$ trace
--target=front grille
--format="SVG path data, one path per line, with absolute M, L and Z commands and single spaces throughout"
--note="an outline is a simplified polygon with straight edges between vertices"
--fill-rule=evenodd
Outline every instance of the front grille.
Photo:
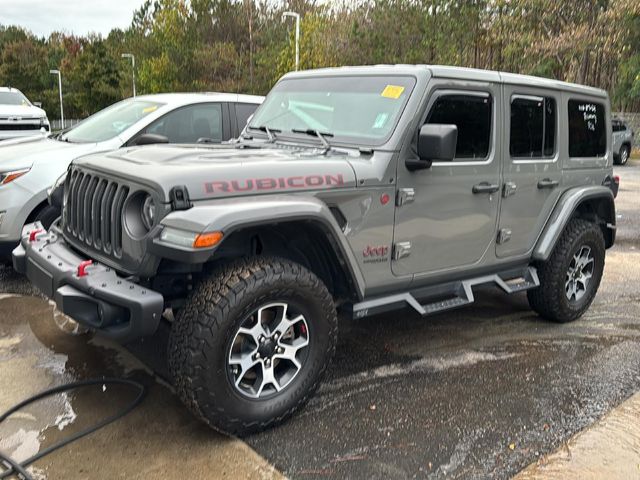
M 120 258 L 122 254 L 122 214 L 125 201 L 129 193 L 129 188 L 114 181 L 95 174 L 74 169 L 71 173 L 65 188 L 66 203 L 63 214 L 64 229 L 67 235 L 72 237 L 86 245 L 110 255 Z
M 0 123 L 0 130 L 9 131 L 33 130 L 38 130 L 45 125 L 29 123 L 31 124 L 4 124 Z

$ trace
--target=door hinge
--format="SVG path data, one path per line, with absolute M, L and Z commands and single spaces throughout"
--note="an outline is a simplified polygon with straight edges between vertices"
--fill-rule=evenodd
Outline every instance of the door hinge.
M 393 256 L 394 260 L 398 260 L 409 256 L 411 248 L 411 242 L 399 242 L 394 245 L 393 252 Z
M 398 190 L 396 200 L 396 206 L 401 206 L 413 202 L 415 197 L 415 190 L 412 188 L 403 188 Z
M 499 244 L 503 244 L 510 240 L 512 235 L 512 233 L 511 229 L 504 228 L 499 231 L 497 239 L 497 243 Z
M 503 198 L 506 198 L 515 194 L 517 189 L 517 185 L 515 183 L 511 182 L 507 182 L 504 184 L 503 191 Z

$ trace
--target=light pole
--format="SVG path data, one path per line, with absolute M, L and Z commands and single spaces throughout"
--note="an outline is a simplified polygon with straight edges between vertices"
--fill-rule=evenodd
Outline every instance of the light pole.
M 299 67 L 299 46 L 300 24 L 300 15 L 295 12 L 290 12 L 288 11 L 283 13 L 282 18 L 284 22 L 285 17 L 291 17 L 295 18 L 295 70 L 297 71 Z
M 122 59 L 123 58 L 129 58 L 131 59 L 132 67 L 132 77 L 133 93 L 133 97 L 136 97 L 136 93 L 135 74 L 135 57 L 133 54 L 129 53 L 125 53 L 121 54 Z
M 59 95 L 60 105 L 61 128 L 62 129 L 64 129 L 64 121 L 63 102 L 62 87 L 61 78 L 61 74 L 60 70 L 55 69 L 51 69 L 50 73 L 58 76 Z

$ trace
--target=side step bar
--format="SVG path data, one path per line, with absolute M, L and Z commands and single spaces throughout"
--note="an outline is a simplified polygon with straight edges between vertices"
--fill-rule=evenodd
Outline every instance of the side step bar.
M 410 292 L 406 292 L 364 301 L 353 305 L 353 318 L 361 318 L 398 309 L 408 305 L 415 309 L 420 315 L 424 316 L 468 305 L 474 302 L 473 287 L 479 285 L 489 284 L 493 283 L 509 294 L 523 291 L 540 286 L 540 282 L 535 268 L 530 266 L 524 269 L 512 270 L 504 272 L 431 287 L 427 287 Z M 422 299 L 423 304 L 417 299 Z

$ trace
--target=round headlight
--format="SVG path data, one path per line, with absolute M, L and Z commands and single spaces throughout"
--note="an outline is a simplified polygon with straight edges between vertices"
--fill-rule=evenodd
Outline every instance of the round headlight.
M 153 199 L 150 195 L 147 195 L 144 201 L 142 208 L 141 217 L 143 224 L 147 230 L 151 230 L 155 223 L 155 219 L 156 209 L 155 203 Z

